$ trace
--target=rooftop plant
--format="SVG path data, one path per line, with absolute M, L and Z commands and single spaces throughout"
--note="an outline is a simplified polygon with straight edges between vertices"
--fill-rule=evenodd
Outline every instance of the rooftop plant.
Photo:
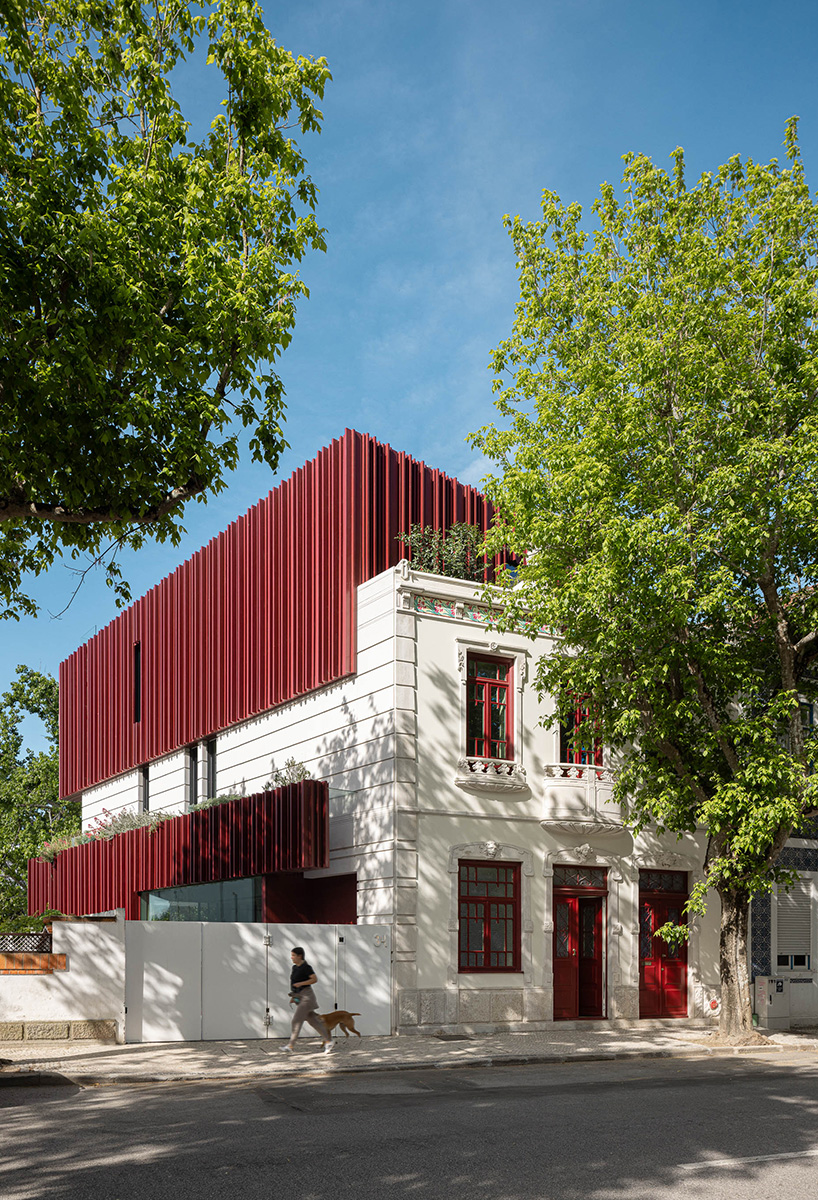
M 429 525 L 412 524 L 408 532 L 399 533 L 396 538 L 408 547 L 410 560 L 414 569 L 454 578 L 482 582 L 484 578 L 485 560 L 482 550 L 483 534 L 479 527 L 461 522 L 455 522 L 444 532 Z

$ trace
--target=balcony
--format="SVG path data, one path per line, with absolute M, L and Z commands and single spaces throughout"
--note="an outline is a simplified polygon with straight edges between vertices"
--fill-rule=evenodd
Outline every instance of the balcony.
M 514 794 L 528 794 L 530 789 L 526 777 L 525 769 L 518 763 L 510 761 L 498 761 L 475 757 L 461 757 L 458 761 L 454 783 L 458 788 L 479 793 Z
M 568 763 L 558 763 L 546 766 L 544 781 L 544 813 L 541 823 L 544 828 L 559 829 L 581 834 L 616 833 L 623 829 L 621 808 L 613 800 L 614 771 L 607 765 L 583 765 Z

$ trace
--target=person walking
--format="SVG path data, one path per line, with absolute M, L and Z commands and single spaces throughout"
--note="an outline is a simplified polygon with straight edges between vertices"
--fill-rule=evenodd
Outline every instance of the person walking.
M 334 1045 L 326 1026 L 317 1014 L 318 1004 L 311 986 L 317 982 L 317 977 L 310 964 L 306 962 L 303 947 L 294 947 L 291 952 L 291 960 L 293 964 L 290 980 L 290 1001 L 296 1005 L 292 1020 L 290 1040 L 281 1048 L 285 1052 L 293 1052 L 297 1038 L 305 1021 L 316 1030 L 323 1041 L 324 1054 L 333 1051 Z

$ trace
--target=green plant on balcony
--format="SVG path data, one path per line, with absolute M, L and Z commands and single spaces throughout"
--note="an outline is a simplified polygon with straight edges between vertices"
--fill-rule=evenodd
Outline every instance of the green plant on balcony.
M 396 538 L 407 546 L 412 567 L 416 570 L 471 581 L 484 581 L 485 560 L 482 552 L 483 534 L 477 526 L 457 521 L 444 532 L 429 525 L 412 524 L 409 531 L 399 533 Z

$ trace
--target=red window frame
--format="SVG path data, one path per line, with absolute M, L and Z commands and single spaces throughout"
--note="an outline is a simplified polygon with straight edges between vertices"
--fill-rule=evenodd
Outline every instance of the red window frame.
M 521 971 L 521 872 L 519 863 L 478 860 L 460 860 L 458 866 L 458 973 L 509 973 Z
M 514 761 L 513 727 L 513 660 L 470 652 L 467 659 L 466 748 L 466 757 L 506 761 Z M 497 737 L 498 728 L 493 719 L 499 710 L 504 710 L 503 737 Z M 481 667 L 496 671 L 495 676 L 479 673 Z M 505 753 L 500 752 L 501 747 L 505 748 Z
M 593 747 L 573 744 L 575 731 L 588 722 L 595 722 L 589 696 L 573 697 L 573 707 L 567 719 L 560 722 L 560 763 L 585 766 L 591 765 L 603 766 L 603 748 L 600 738 L 594 738 Z

